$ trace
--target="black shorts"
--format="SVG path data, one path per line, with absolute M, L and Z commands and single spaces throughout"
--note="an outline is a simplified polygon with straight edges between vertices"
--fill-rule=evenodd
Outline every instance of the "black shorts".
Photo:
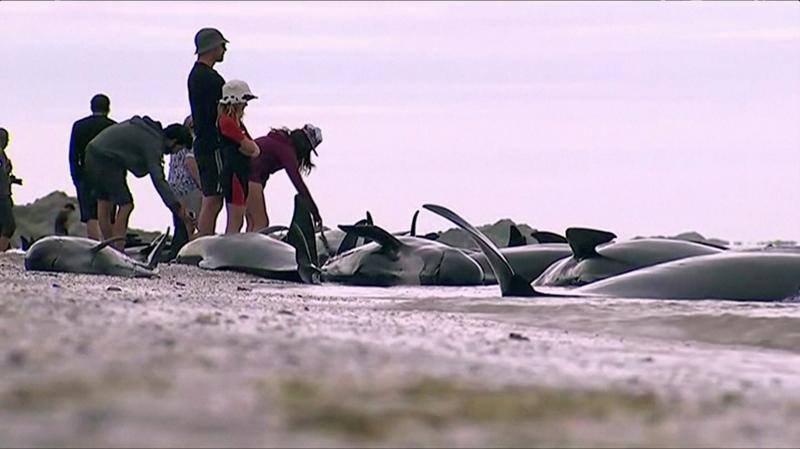
M 10 239 L 13 235 L 16 229 L 16 225 L 13 213 L 13 202 L 10 196 L 0 196 L 0 237 L 5 237 Z
M 92 193 L 98 200 L 109 201 L 116 205 L 133 204 L 133 198 L 126 181 L 127 171 L 124 167 L 120 167 L 114 161 L 100 157 L 96 157 L 91 153 L 87 151 L 86 158 L 86 173 L 92 189 Z
M 93 191 L 91 184 L 88 179 L 83 179 L 76 187 L 78 202 L 79 202 L 80 216 L 81 222 L 85 223 L 91 220 L 97 220 L 97 199 Z
M 222 192 L 220 180 L 220 175 L 222 163 L 221 162 L 218 148 L 214 145 L 209 145 L 195 139 L 194 154 L 198 168 L 203 196 L 207 197 L 214 196 L 221 196 Z
M 223 166 L 221 177 L 221 181 L 224 198 L 227 203 L 240 206 L 245 206 L 247 197 L 249 193 L 249 184 L 248 180 L 249 174 L 249 170 L 245 167 L 235 167 Z

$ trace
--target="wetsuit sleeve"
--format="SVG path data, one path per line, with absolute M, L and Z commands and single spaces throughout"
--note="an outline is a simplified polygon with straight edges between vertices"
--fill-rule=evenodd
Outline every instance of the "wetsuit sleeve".
M 220 134 L 239 144 L 248 137 L 247 136 L 244 131 L 233 118 L 223 115 L 219 120 L 219 128 Z
M 82 167 L 79 166 L 78 162 L 80 159 L 77 149 L 76 140 L 76 127 L 77 126 L 73 125 L 71 133 L 69 148 L 69 160 L 71 177 L 74 184 L 78 184 L 82 178 Z

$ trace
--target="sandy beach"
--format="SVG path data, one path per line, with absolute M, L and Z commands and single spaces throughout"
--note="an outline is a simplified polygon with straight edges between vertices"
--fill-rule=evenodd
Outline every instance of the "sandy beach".
M 562 299 L 541 301 L 499 298 L 498 288 L 359 288 L 331 285 L 309 286 L 265 280 L 243 274 L 205 271 L 187 266 L 161 265 L 161 279 L 139 280 L 98 276 L 25 272 L 20 252 L 0 256 L 0 446 L 693 446 L 798 446 L 800 437 L 800 363 L 800 307 L 796 304 Z

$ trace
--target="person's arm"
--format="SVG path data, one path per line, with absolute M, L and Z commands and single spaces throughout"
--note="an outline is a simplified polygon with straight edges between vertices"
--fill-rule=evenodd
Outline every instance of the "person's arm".
M 308 205 L 311 213 L 317 223 L 321 225 L 321 217 L 317 206 L 312 196 L 299 171 L 299 164 L 293 151 L 278 152 L 277 157 L 279 161 L 284 168 L 287 174 L 298 193 L 305 197 L 308 201 Z
M 185 165 L 188 171 L 196 186 L 200 188 L 201 184 L 198 166 L 193 154 L 191 152 L 187 152 L 185 159 Z
M 221 135 L 239 144 L 239 151 L 245 155 L 251 157 L 256 157 L 260 154 L 260 150 L 256 143 L 252 139 L 248 138 L 244 131 L 236 122 L 233 118 L 223 115 L 219 120 L 219 130 Z
M 80 181 L 82 177 L 82 167 L 79 166 L 79 155 L 76 146 L 76 127 L 77 126 L 73 125 L 71 133 L 69 148 L 69 156 L 70 172 L 73 184 L 77 185 Z

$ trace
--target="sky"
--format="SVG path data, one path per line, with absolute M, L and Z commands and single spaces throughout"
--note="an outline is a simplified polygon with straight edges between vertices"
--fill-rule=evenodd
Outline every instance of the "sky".
M 193 36 L 201 27 L 218 27 L 230 42 L 225 60 L 216 67 L 226 80 L 244 79 L 260 98 L 251 102 L 244 120 L 254 137 L 266 134 L 271 127 L 317 125 L 324 131 L 316 168 L 307 180 L 327 226 L 355 222 L 369 209 L 378 224 L 396 232 L 408 228 L 412 213 L 427 202 L 448 206 L 476 225 L 507 217 L 539 229 L 561 232 L 573 225 L 611 230 L 621 237 L 674 234 L 690 230 L 735 241 L 800 238 L 800 2 L 297 2 L 141 2 L 0 2 L 0 7 L 0 100 L 0 126 L 10 129 L 12 140 L 7 151 L 25 185 L 14 190 L 15 203 L 24 204 L 57 189 L 74 195 L 67 159 L 71 123 L 89 113 L 89 99 L 98 91 L 110 95 L 114 120 L 146 114 L 166 124 L 182 120 L 189 112 L 186 80 L 195 58 Z M 128 177 L 136 202 L 131 225 L 147 229 L 165 229 L 172 221 L 148 179 Z M 293 188 L 283 172 L 272 176 L 265 191 L 272 224 L 286 224 L 291 218 Z M 441 218 L 423 210 L 418 227 L 424 232 L 452 227 Z

